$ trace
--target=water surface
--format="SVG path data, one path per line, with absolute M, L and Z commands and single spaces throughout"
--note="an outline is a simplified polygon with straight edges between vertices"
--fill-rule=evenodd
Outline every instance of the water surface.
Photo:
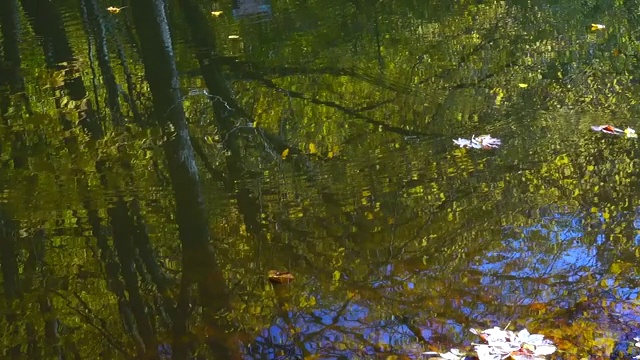
M 640 209 L 638 139 L 593 132 L 590 126 L 610 124 L 622 129 L 638 127 L 638 4 L 605 1 L 548 3 L 498 2 L 330 1 L 139 1 L 119 5 L 92 0 L 55 1 L 7 0 L 1 2 L 0 145 L 0 252 L 3 356 L 10 358 L 114 358 L 325 359 L 420 358 L 423 351 L 466 347 L 477 339 L 468 329 L 498 326 L 541 332 L 558 344 L 560 358 L 608 357 L 616 341 L 632 338 L 636 330 Z M 452 140 L 490 134 L 503 142 L 497 149 L 459 149 Z M 296 279 L 288 284 L 271 284 L 268 271 L 290 272 Z

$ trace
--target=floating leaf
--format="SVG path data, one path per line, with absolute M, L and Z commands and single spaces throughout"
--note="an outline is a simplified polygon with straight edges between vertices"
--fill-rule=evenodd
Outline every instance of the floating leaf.
M 477 137 L 473 136 L 469 139 L 458 138 L 453 140 L 454 143 L 459 146 L 465 148 L 465 147 L 470 148 L 485 149 L 496 148 L 501 145 L 501 140 L 496 138 L 491 137 L 491 135 L 482 135 Z
M 592 130 L 609 134 L 622 136 L 623 135 L 628 138 L 638 138 L 636 131 L 633 129 L 628 127 L 624 130 L 618 128 L 611 125 L 601 125 L 599 126 L 591 126 Z
M 598 126 L 591 126 L 592 130 L 597 131 L 599 131 L 610 134 L 619 134 L 624 132 L 623 130 L 613 127 L 615 126 L 609 125 L 602 125 Z
M 289 272 L 282 272 L 274 270 L 269 270 L 268 273 L 268 279 L 271 283 L 276 284 L 285 284 L 289 283 L 295 279 L 295 277 Z
M 231 39 L 238 39 L 241 37 L 238 35 L 229 35 L 228 38 Z
M 112 13 L 118 13 L 123 9 L 127 7 L 128 6 L 118 7 L 120 8 L 111 6 L 106 9 L 106 10 Z
M 470 331 L 479 336 L 487 344 L 473 344 L 480 360 L 513 358 L 511 359 L 544 359 L 544 356 L 552 354 L 556 351 L 556 347 L 550 340 L 544 339 L 544 336 L 539 334 L 530 334 L 526 328 L 516 333 L 495 327 L 494 328 L 481 331 L 474 329 Z
M 456 349 L 451 349 L 449 352 L 445 353 L 440 353 L 432 351 L 424 352 L 423 355 L 426 355 L 430 357 L 437 357 L 438 359 L 453 360 L 461 360 L 466 358 L 466 354 L 462 353 L 460 350 Z
M 220 16 L 223 12 L 224 11 L 212 11 L 211 14 L 212 15 L 216 17 Z
M 530 85 L 524 83 L 520 83 L 517 85 L 521 88 L 526 88 Z

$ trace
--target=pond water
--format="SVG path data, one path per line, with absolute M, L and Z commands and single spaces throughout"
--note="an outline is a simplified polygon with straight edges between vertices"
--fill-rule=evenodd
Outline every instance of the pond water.
M 640 63 L 638 2 L 578 2 L 357 0 L 245 1 L 139 0 L 112 4 L 97 0 L 3 0 L 0 4 L 1 49 L 0 96 L 0 242 L 2 354 L 5 358 L 421 359 L 425 351 L 469 350 L 478 337 L 468 330 L 497 326 L 543 334 L 558 346 L 557 359 L 609 358 L 616 344 L 637 336 L 640 239 L 640 147 L 632 132 L 611 134 L 590 128 L 608 124 L 623 130 L 639 127 Z M 499 147 L 461 148 L 452 140 L 476 138 L 486 133 L 500 140 Z M 278 284 L 270 270 L 291 274 L 293 281 Z

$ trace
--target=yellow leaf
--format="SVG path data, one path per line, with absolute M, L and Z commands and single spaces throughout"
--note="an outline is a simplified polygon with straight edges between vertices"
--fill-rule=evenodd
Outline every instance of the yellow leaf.
M 122 9 L 126 8 L 126 6 L 118 8 L 116 7 L 111 6 L 107 8 L 107 12 L 108 11 L 112 13 L 119 13 Z
M 224 11 L 212 11 L 211 14 L 216 17 L 220 16 L 223 12 Z
M 591 24 L 591 29 L 592 31 L 605 29 L 606 27 L 605 25 L 601 24 Z
M 281 155 L 282 159 L 286 159 L 286 158 L 289 153 L 290 149 L 288 148 L 286 148 L 282 153 Z
M 527 88 L 528 86 L 528 84 L 520 83 L 517 85 L 522 88 Z
M 228 38 L 231 39 L 238 39 L 241 37 L 238 35 L 229 35 Z
M 337 270 L 333 272 L 333 281 L 337 281 L 336 282 L 340 279 L 341 274 L 340 271 Z
M 317 150 L 315 144 L 311 143 L 310 142 L 308 146 L 309 148 L 309 153 L 312 154 L 316 154 L 317 152 Z

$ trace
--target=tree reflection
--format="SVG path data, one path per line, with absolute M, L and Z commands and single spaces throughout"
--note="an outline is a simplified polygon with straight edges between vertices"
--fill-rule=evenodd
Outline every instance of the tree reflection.
M 423 352 L 466 346 L 475 339 L 468 329 L 501 326 L 525 327 L 553 339 L 567 357 L 606 356 L 623 333 L 628 339 L 637 328 L 638 147 L 635 140 L 593 132 L 591 126 L 602 124 L 637 127 L 635 38 L 628 4 L 610 4 L 613 11 L 602 14 L 606 29 L 590 31 L 591 17 L 574 1 L 553 5 L 470 2 L 415 4 L 410 1 L 344 4 L 329 0 L 272 4 L 259 1 L 216 4 L 215 9 L 196 1 L 137 0 L 122 6 L 85 0 L 64 3 L 8 0 L 0 3 L 2 43 L 0 154 L 0 263 L 4 312 L 3 354 L 9 358 L 209 358 L 232 359 L 417 357 Z M 485 150 L 456 148 L 453 138 L 490 133 L 501 140 L 501 147 Z M 268 270 L 290 271 L 296 279 L 286 284 L 269 284 Z M 269 21 L 256 21 L 255 13 L 269 14 Z

